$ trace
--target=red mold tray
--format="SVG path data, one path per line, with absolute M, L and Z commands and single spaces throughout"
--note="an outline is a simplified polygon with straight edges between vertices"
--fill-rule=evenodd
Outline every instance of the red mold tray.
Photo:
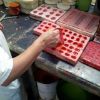
M 55 22 L 65 13 L 65 11 L 57 8 L 51 7 L 48 6 L 43 4 L 44 5 L 42 5 L 38 7 L 32 11 L 30 13 L 31 17 L 33 18 L 41 21 L 45 19 L 50 21 Z
M 43 20 L 41 24 L 39 24 L 35 29 L 34 27 L 34 31 L 35 31 L 37 35 L 39 35 L 43 33 L 48 31 L 48 30 L 57 28 L 58 30 L 60 27 L 60 26 L 54 23 L 44 20 L 44 22 Z
M 84 34 L 92 38 L 94 35 L 97 29 L 99 23 L 100 17 L 95 15 L 89 14 L 85 12 L 77 10 L 78 9 L 71 9 L 67 12 L 56 22 L 57 24 L 70 29 L 80 33 L 83 34 Z
M 95 42 L 89 42 L 89 43 L 86 48 L 82 54 L 81 59 L 80 60 L 84 63 L 90 66 L 99 70 L 100 70 L 100 44 Z
M 45 20 L 45 21 L 42 22 L 39 26 L 34 29 L 35 33 L 39 35 L 44 33 L 45 32 L 46 32 L 50 29 L 54 28 L 58 28 L 59 29 L 60 27 L 61 36 L 60 34 L 61 38 L 60 36 L 61 41 L 63 41 L 63 43 L 61 42 L 62 43 L 58 43 L 58 45 L 56 47 L 52 48 L 46 48 L 45 51 L 50 53 L 51 54 L 52 54 L 61 59 L 70 63 L 74 65 L 76 64 L 80 56 L 88 42 L 90 38 L 91 37 L 86 36 L 70 30 L 71 29 L 66 29 L 61 27 L 58 25 L 56 25 L 56 24 Z

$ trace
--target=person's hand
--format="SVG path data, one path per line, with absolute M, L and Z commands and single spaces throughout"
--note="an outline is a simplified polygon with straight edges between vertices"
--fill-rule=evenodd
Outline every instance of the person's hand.
M 0 22 L 0 30 L 4 29 L 3 28 L 3 26 Z
M 41 34 L 40 38 L 44 41 L 45 47 L 53 47 L 57 45 L 60 40 L 59 36 L 60 38 L 60 31 L 57 29 L 51 29 L 49 30 L 48 31 L 48 32 Z

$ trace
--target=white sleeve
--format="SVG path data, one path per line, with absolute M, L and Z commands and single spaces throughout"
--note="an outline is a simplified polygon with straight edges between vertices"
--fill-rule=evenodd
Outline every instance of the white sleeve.
M 11 72 L 13 67 L 13 59 L 5 52 L 3 48 L 0 47 L 0 85 L 4 83 L 3 82 L 7 79 Z

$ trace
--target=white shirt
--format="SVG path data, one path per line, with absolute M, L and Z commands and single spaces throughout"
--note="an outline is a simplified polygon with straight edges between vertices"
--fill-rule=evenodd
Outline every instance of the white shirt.
M 13 60 L 10 53 L 6 40 L 1 30 L 0 32 L 0 100 L 22 100 L 21 97 L 20 84 L 18 80 L 13 81 L 13 82 L 6 87 L 5 86 L 1 86 L 2 83 L 3 85 L 3 82 L 7 79 L 11 72 L 13 67 Z

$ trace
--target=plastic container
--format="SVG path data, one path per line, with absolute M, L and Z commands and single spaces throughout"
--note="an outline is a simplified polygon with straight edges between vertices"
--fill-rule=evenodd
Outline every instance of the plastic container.
M 57 7 L 57 4 L 59 0 L 45 0 L 45 2 L 44 0 L 45 4 L 51 7 Z
M 69 10 L 71 8 L 75 8 L 75 0 L 61 0 L 61 1 L 57 3 L 57 7 L 64 10 Z
M 38 5 L 42 5 L 44 2 L 44 0 L 38 0 Z
M 64 81 L 60 81 L 57 86 L 57 95 L 59 100 L 100 100 L 100 97 L 99 97 L 84 90 L 80 87 L 77 85 Z
M 38 7 L 38 0 L 22 0 L 20 1 L 21 7 L 21 11 L 24 13 L 29 14 L 30 12 L 31 11 L 37 7 Z
M 20 3 L 22 8 L 27 9 L 33 9 L 37 7 L 38 5 L 38 0 L 21 0 Z
M 50 84 L 45 84 L 38 82 L 37 83 L 39 94 L 41 99 L 44 100 L 54 100 L 56 97 L 56 92 L 57 80 L 56 82 L 48 83 Z
M 70 5 L 69 3 L 57 3 L 57 7 L 60 9 L 65 10 L 69 10 L 71 6 Z
M 59 0 L 45 0 L 45 3 L 48 4 L 57 4 Z
M 59 78 L 56 77 L 52 75 L 45 71 L 38 68 L 37 69 L 35 72 L 35 80 L 37 81 L 37 85 L 39 93 L 40 98 L 43 100 L 52 100 L 56 98 L 56 86 Z
M 20 4 L 16 2 L 9 2 L 8 5 L 8 11 L 9 15 L 19 15 L 20 11 L 21 11 L 20 6 Z
M 0 0 L 0 5 L 4 4 L 3 3 L 3 2 L 4 1 Z
M 21 0 L 3 0 L 5 6 L 8 7 L 8 4 L 11 2 L 19 2 Z
M 56 9 L 57 5 L 58 4 L 48 4 L 44 3 L 49 7 L 55 7 Z
M 78 0 L 78 9 L 82 10 L 83 11 L 88 11 L 92 0 Z
M 89 8 L 89 12 L 88 10 L 89 13 L 94 13 L 94 11 L 96 0 L 92 0 L 91 4 Z

